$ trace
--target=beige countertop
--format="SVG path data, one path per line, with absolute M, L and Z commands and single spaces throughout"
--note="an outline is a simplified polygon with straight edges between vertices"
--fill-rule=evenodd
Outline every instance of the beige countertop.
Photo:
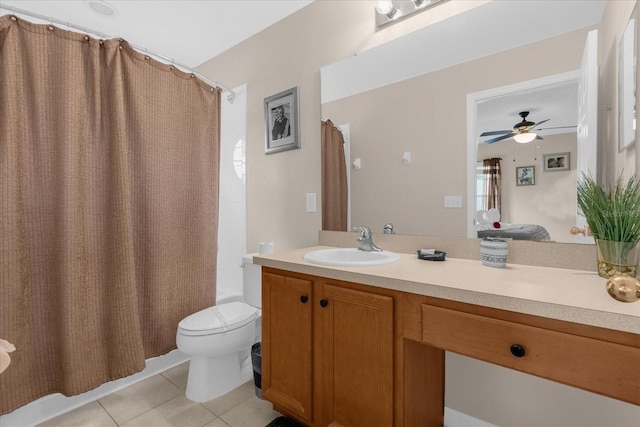
M 610 297 L 605 288 L 606 281 L 594 272 L 556 268 L 509 264 L 503 269 L 483 266 L 480 261 L 450 258 L 443 262 L 436 262 L 419 260 L 416 255 L 399 253 L 400 259 L 397 263 L 379 266 L 359 267 L 336 267 L 313 264 L 304 260 L 303 256 L 308 251 L 325 248 L 324 245 L 265 255 L 254 256 L 254 261 L 263 266 L 368 285 L 506 310 L 577 323 L 640 334 L 640 302 L 628 303 L 619 302 Z

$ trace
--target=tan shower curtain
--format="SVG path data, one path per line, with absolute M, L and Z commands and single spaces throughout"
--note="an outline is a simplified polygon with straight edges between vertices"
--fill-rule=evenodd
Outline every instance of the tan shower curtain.
M 347 184 L 346 167 L 344 148 L 344 140 L 342 132 L 329 120 L 322 121 L 321 141 L 322 185 L 322 229 L 334 231 L 347 231 L 348 188 Z
M 0 17 L 0 337 L 15 344 L 11 366 L 0 376 L 0 410 L 4 414 L 41 396 L 56 392 L 71 396 L 143 369 L 145 358 L 163 354 L 174 348 L 178 320 L 214 302 L 216 262 L 220 91 L 187 74 L 135 52 L 124 40 L 101 41 L 46 25 L 36 25 L 7 15 Z
M 483 159 L 483 192 L 486 196 L 485 199 L 485 206 L 482 207 L 486 210 L 494 208 L 501 212 L 501 169 L 500 158 Z

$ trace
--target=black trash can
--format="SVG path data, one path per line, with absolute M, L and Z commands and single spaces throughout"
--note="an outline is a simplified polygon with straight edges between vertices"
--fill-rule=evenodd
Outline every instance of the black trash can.
M 251 348 L 251 356 L 253 368 L 254 384 L 255 392 L 256 396 L 262 399 L 261 386 L 261 342 L 253 344 Z

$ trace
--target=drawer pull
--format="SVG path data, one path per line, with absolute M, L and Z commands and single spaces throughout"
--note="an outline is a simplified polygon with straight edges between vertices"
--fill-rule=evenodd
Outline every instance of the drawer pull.
M 301 295 L 300 298 L 300 302 L 304 304 L 305 302 L 306 304 L 308 300 L 308 296 L 306 295 Z
M 321 299 L 320 301 L 320 305 L 323 309 L 324 308 L 328 305 L 328 300 L 324 299 Z
M 516 357 L 520 358 L 524 356 L 525 356 L 526 352 L 524 347 L 522 345 L 518 344 L 512 344 L 510 348 L 511 354 Z

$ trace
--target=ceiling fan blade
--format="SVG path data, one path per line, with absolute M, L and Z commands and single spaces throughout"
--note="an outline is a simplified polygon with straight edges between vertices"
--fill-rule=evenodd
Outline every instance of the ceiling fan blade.
M 486 144 L 490 144 L 503 140 L 504 140 L 509 138 L 513 136 L 510 134 L 506 135 L 505 135 L 498 137 L 485 141 L 483 142 Z
M 534 128 L 550 120 L 551 119 L 546 119 L 544 120 L 543 120 L 535 124 L 533 127 Z
M 556 129 L 573 128 L 577 128 L 577 125 L 574 125 L 570 126 L 564 126 L 552 127 L 536 129 L 537 130 L 547 130 Z
M 483 132 L 480 136 L 480 137 L 496 135 L 500 135 L 507 134 L 513 132 L 510 130 L 496 130 L 498 131 L 493 131 Z

